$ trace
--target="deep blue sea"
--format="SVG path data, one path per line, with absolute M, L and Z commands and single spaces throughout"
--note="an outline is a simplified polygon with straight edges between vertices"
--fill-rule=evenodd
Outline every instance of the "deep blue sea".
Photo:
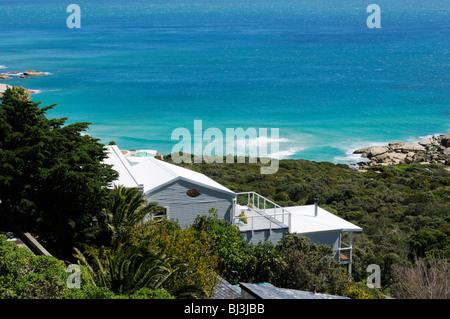
M 182 126 L 193 132 L 195 120 L 202 120 L 203 129 L 215 127 L 223 131 L 227 128 L 278 128 L 281 140 L 279 148 L 283 156 L 320 161 L 342 162 L 355 161 L 351 153 L 355 148 L 397 141 L 416 141 L 429 134 L 450 134 L 450 0 L 398 0 L 320 0 L 314 1 L 292 0 L 90 0 L 0 0 L 0 72 L 24 71 L 30 69 L 51 72 L 47 77 L 3 79 L 0 83 L 23 86 L 41 92 L 33 95 L 33 101 L 42 101 L 43 105 L 59 104 L 48 116 L 69 118 L 69 123 L 84 121 L 91 122 L 89 133 L 105 143 L 114 140 L 121 149 L 155 149 L 165 154 L 178 142 L 170 140 L 173 130 Z M 66 7 L 73 2 L 81 7 L 81 28 L 68 29 Z M 381 28 L 368 29 L 366 8 L 373 2 L 381 7 Z

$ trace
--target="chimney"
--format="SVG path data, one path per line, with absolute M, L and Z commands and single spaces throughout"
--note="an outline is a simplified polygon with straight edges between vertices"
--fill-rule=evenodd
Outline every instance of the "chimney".
M 319 198 L 314 198 L 315 205 L 314 210 L 314 216 L 317 217 L 318 215 L 318 204 Z

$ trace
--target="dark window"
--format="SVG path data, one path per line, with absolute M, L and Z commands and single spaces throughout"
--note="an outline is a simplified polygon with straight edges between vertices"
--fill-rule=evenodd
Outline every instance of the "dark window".
M 153 215 L 153 219 L 162 218 L 166 218 L 167 216 L 167 208 L 165 207 L 163 208 L 159 211 L 157 212 Z
M 201 194 L 200 190 L 199 190 L 195 188 L 194 188 L 192 189 L 191 189 L 186 192 L 187 196 L 192 197 L 196 197 L 200 195 Z

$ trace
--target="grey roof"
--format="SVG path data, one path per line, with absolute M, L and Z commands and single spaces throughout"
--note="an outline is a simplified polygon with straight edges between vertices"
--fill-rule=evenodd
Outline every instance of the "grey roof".
M 213 299 L 238 299 L 241 297 L 241 293 L 239 289 L 228 282 L 224 279 L 220 277 L 219 278 L 219 282 L 215 289 L 213 297 Z
M 351 299 L 347 297 L 316 293 L 305 291 L 296 290 L 283 288 L 279 288 L 272 285 L 266 283 L 262 285 L 260 284 L 240 283 L 241 289 L 246 293 L 257 299 Z

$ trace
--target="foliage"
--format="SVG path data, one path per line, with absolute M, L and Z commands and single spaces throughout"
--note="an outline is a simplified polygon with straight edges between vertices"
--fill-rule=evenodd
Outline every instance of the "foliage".
M 130 296 L 131 299 L 175 299 L 175 297 L 173 296 L 165 290 L 163 289 L 155 289 L 141 288 L 141 289 L 137 291 L 131 295 Z
M 362 286 L 360 283 L 353 283 L 348 286 L 348 287 L 344 294 L 346 296 L 352 299 L 374 299 L 374 298 L 370 293 L 366 292 L 367 288 L 368 287 L 363 284 Z
M 425 258 L 416 258 L 413 264 L 409 266 L 393 265 L 393 269 L 394 283 L 392 287 L 392 293 L 396 298 L 407 299 L 450 299 L 450 285 L 449 281 L 450 275 L 450 260 L 448 256 L 443 256 L 438 252 L 430 254 Z
M 232 283 L 237 283 L 237 281 L 243 271 L 249 257 L 245 252 L 247 243 L 244 240 L 242 235 L 238 227 L 230 224 L 228 221 L 217 218 L 216 212 L 214 209 L 210 211 L 212 215 L 205 216 L 207 215 L 198 216 L 192 224 L 191 228 L 199 233 L 206 233 L 210 238 L 212 242 L 211 248 L 213 252 L 218 258 L 218 269 L 219 273 Z
M 238 163 L 216 164 L 201 163 L 181 164 L 199 172 L 203 173 L 236 192 L 255 191 L 283 206 L 314 204 L 314 197 L 320 197 L 319 205 L 347 220 L 363 228 L 363 233 L 354 233 L 352 274 L 354 281 L 363 281 L 367 276 L 366 267 L 371 264 L 378 264 L 381 268 L 381 283 L 385 290 L 393 285 L 392 266 L 396 264 L 403 265 L 413 262 L 415 256 L 425 256 L 430 250 L 437 250 L 448 253 L 448 246 L 450 231 L 450 172 L 441 164 L 423 165 L 419 164 L 372 167 L 360 172 L 345 165 L 335 165 L 331 163 L 287 159 L 279 161 L 279 169 L 277 173 L 269 175 L 260 174 L 261 164 L 242 164 Z M 167 156 L 166 160 L 170 162 L 172 157 Z
M 162 289 L 179 298 L 186 297 L 200 297 L 211 294 L 217 281 L 216 266 L 216 257 L 210 253 L 208 238 L 204 237 L 199 238 L 192 230 L 182 230 L 175 222 L 162 218 L 152 220 L 152 215 L 158 212 L 160 208 L 156 203 L 148 203 L 145 198 L 139 191 L 122 187 L 115 187 L 110 201 L 105 210 L 105 219 L 106 227 L 109 231 L 109 239 L 106 246 L 85 248 L 86 256 L 76 249 L 76 256 L 80 263 L 87 268 L 90 281 L 94 286 L 105 287 L 117 294 L 134 295 L 139 289 Z
M 25 231 L 38 233 L 52 254 L 67 258 L 74 244 L 92 240 L 96 233 L 94 220 L 106 203 L 108 196 L 107 185 L 118 176 L 110 166 L 100 163 L 106 156 L 105 150 L 99 141 L 84 133 L 90 123 L 81 123 L 65 124 L 67 118 L 49 119 L 45 115 L 55 105 L 39 108 L 40 103 L 36 103 L 27 98 L 23 88 L 13 87 L 4 92 L 0 109 L 0 215 L 4 226 L 15 231 Z
M 86 256 L 76 249 L 76 257 L 80 263 L 88 269 L 89 277 L 92 284 L 101 287 L 105 287 L 117 294 L 132 294 L 142 288 L 158 289 L 177 269 L 173 267 L 169 258 L 154 248 L 134 245 L 127 242 L 115 242 L 112 247 L 99 249 L 89 248 L 86 253 L 93 261 L 89 262 Z
M 28 299 L 57 298 L 61 296 L 66 288 L 66 281 L 67 275 L 64 262 L 53 257 L 49 256 L 35 256 L 27 249 L 23 247 L 19 247 L 16 243 L 7 241 L 5 235 L 0 235 L 0 299 Z
M 191 228 L 185 229 L 181 229 L 173 220 L 161 219 L 160 220 L 150 223 L 142 227 L 135 227 L 130 229 L 129 236 L 130 240 L 137 243 L 149 244 L 150 243 L 156 246 L 167 255 L 183 262 L 179 266 L 179 270 L 171 276 L 164 286 L 168 290 L 178 297 L 193 297 L 198 298 L 211 296 L 218 281 L 217 267 L 218 259 L 216 255 L 212 253 L 211 249 L 212 243 L 211 238 L 204 233 L 199 233 Z
M 348 283 L 348 275 L 345 269 L 336 261 L 332 258 L 332 251 L 331 247 L 325 245 L 321 245 L 311 242 L 308 238 L 299 236 L 298 234 L 289 234 L 282 239 L 277 245 L 277 249 L 285 262 L 285 266 L 273 282 L 277 286 L 299 290 L 314 291 L 341 295 L 345 289 Z
M 125 235 L 128 228 L 150 222 L 152 216 L 159 212 L 163 208 L 152 202 L 147 202 L 146 198 L 141 193 L 139 190 L 122 186 L 114 186 L 111 198 L 103 211 L 104 222 L 108 230 L 108 234 L 107 236 L 110 243 L 120 239 Z

